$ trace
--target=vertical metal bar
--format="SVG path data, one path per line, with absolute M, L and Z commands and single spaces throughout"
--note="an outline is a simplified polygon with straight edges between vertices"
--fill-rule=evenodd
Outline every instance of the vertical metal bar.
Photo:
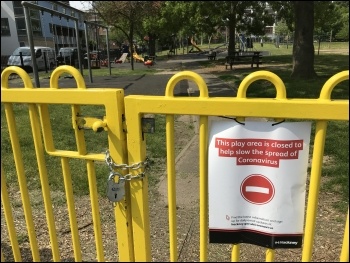
M 54 152 L 55 150 L 55 148 L 53 140 L 52 141 L 53 135 L 51 125 L 50 117 L 49 112 L 49 108 L 47 104 L 39 104 L 38 107 L 40 115 L 41 127 L 42 127 L 43 139 L 45 147 L 45 150 L 48 152 Z
M 73 125 L 74 129 L 75 136 L 77 147 L 77 148 L 79 155 L 83 155 L 87 154 L 85 138 L 84 134 L 84 130 L 78 128 L 78 125 Z M 80 105 L 73 105 L 71 106 L 72 110 L 72 119 L 73 123 L 74 123 L 76 116 L 80 115 L 81 111 L 80 109 Z
M 166 138 L 167 160 L 167 169 L 168 191 L 168 203 L 169 223 L 170 261 L 175 263 L 178 259 L 177 242 L 177 230 L 176 207 L 176 192 L 175 161 L 174 138 L 174 115 L 166 115 Z
M 106 118 L 108 125 L 108 146 L 112 159 L 117 163 L 121 163 L 125 164 L 128 163 L 128 157 L 126 133 L 123 129 L 125 123 L 123 117 L 125 113 L 124 98 L 124 90 L 121 89 L 116 92 L 115 96 L 110 96 L 108 101 L 105 101 L 106 109 Z M 120 262 L 135 262 L 135 250 L 139 250 L 139 248 L 134 246 L 133 226 L 132 215 L 132 209 L 138 210 L 141 206 L 136 206 L 132 204 L 132 198 L 135 198 L 131 194 L 130 185 L 130 181 L 125 181 L 125 198 L 115 205 L 114 213 L 116 222 L 116 229 L 118 244 L 118 258 Z M 146 178 L 137 183 L 139 186 Z M 138 211 L 137 217 L 142 212 Z M 141 147 L 138 143 L 136 147 Z M 151 261 L 149 257 L 147 261 Z
M 231 262 L 239 262 L 240 248 L 240 244 L 234 244 L 232 248 L 231 255 Z
M 75 261 L 78 262 L 82 262 L 82 259 L 81 248 L 78 229 L 77 222 L 75 207 L 74 202 L 73 188 L 72 183 L 71 174 L 69 166 L 68 158 L 62 156 L 61 161 L 65 189 L 68 208 L 69 217 L 70 225 L 72 235 L 72 239 Z
M 90 53 L 89 46 L 88 38 L 87 23 L 88 22 L 84 21 L 85 34 L 85 38 L 87 53 L 88 67 L 89 73 L 89 77 L 90 83 L 93 83 L 91 67 Z
M 25 18 L 26 28 L 27 35 L 31 53 L 31 57 L 33 69 L 34 77 L 35 81 L 35 85 L 38 89 L 40 86 L 37 63 L 36 58 L 34 47 L 33 33 L 31 23 L 29 8 L 25 6 L 23 6 Z
M 316 218 L 317 214 L 317 208 L 319 192 L 320 182 L 322 167 L 324 149 L 325 145 L 325 141 L 327 126 L 327 121 L 316 121 L 316 129 L 315 133 L 314 146 L 312 158 L 311 170 L 309 191 L 307 207 L 306 216 L 304 235 L 304 243 L 302 253 L 302 262 L 307 262 L 311 261 L 313 244 L 314 240 Z
M 144 261 L 151 262 L 151 256 L 150 249 L 151 251 L 150 235 L 148 189 L 148 179 L 146 175 L 142 180 L 131 180 L 130 183 L 131 198 L 132 220 L 132 224 L 133 232 L 135 261 Z M 126 103 L 125 108 L 125 113 L 129 120 L 133 120 L 128 123 L 128 149 L 129 163 L 138 163 L 145 160 L 146 156 L 146 148 L 145 141 L 142 137 L 142 130 L 140 113 L 134 109 L 128 108 Z M 133 170 L 131 174 L 136 175 L 138 172 Z
M 93 224 L 95 237 L 95 241 L 97 254 L 97 258 L 99 262 L 103 262 L 105 261 L 104 257 L 103 246 L 101 228 L 101 224 L 99 211 L 98 198 L 96 178 L 95 168 L 94 166 L 94 162 L 88 159 L 87 163 L 87 167 L 88 177 L 90 196 L 92 211 Z
M 275 254 L 275 250 L 273 249 L 267 249 L 266 252 L 266 262 L 274 262 Z
M 7 226 L 8 232 L 9 237 L 15 261 L 18 262 L 22 262 L 22 260 L 18 242 L 12 213 L 11 209 L 11 205 L 6 185 L 5 173 L 3 167 L 2 162 L 1 165 L 1 199 L 4 211 L 4 214 Z M 2 252 L 1 253 L 1 262 L 5 262 Z
M 349 262 L 349 209 L 348 212 L 345 227 L 344 232 L 343 243 L 340 258 L 340 262 Z
M 208 116 L 200 116 L 199 136 L 199 166 L 200 172 L 199 170 L 200 176 L 200 262 L 207 262 L 208 242 L 208 167 Z
M 7 121 L 9 133 L 10 138 L 13 151 L 14 158 L 18 179 L 20 189 L 24 212 L 28 233 L 33 259 L 33 261 L 40 261 L 40 257 L 39 253 L 37 240 L 35 230 L 30 202 L 29 194 L 27 185 L 26 180 L 24 168 L 22 154 L 19 143 L 19 138 L 17 132 L 15 118 L 12 104 L 6 103 L 5 106 L 5 113 Z
M 82 57 L 80 46 L 81 46 L 80 43 L 79 29 L 78 20 L 75 20 L 74 23 L 75 25 L 76 39 L 77 46 L 78 58 L 79 67 L 81 75 L 83 76 L 83 72 Z
M 57 236 L 51 199 L 50 194 L 50 188 L 49 186 L 47 170 L 45 162 L 44 151 L 42 141 L 41 142 L 40 124 L 38 112 L 35 104 L 29 104 L 29 112 L 34 142 L 35 149 L 37 160 L 40 178 L 45 209 L 46 213 L 46 217 L 49 231 L 50 241 L 52 249 L 53 259 L 56 263 L 60 261 L 59 249 L 58 247 Z
M 110 53 L 109 40 L 108 27 L 106 27 L 106 37 L 107 53 L 108 64 L 109 72 L 110 77 L 111 75 L 111 68 L 110 57 Z

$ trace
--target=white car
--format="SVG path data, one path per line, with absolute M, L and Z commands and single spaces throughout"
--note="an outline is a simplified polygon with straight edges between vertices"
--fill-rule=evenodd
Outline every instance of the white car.
M 7 66 L 18 66 L 22 68 L 28 72 L 33 72 L 33 64 L 31 54 L 30 47 L 18 47 L 13 53 L 8 60 Z M 36 61 L 38 70 L 53 69 L 55 66 L 55 52 L 53 48 L 48 47 L 34 46 Z M 44 62 L 46 58 L 46 63 Z

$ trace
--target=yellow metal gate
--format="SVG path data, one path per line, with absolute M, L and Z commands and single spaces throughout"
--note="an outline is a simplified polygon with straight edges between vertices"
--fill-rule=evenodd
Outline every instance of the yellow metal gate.
M 64 66 L 56 69 L 52 74 L 50 81 L 50 88 L 33 88 L 29 75 L 19 68 L 9 67 L 2 73 L 2 102 L 4 106 L 13 152 L 13 160 L 18 175 L 19 191 L 24 211 L 25 222 L 27 226 L 31 253 L 34 261 L 40 261 L 40 253 L 42 249 L 38 245 L 35 223 L 33 219 L 31 199 L 26 182 L 26 173 L 19 140 L 19 132 L 16 126 L 21 124 L 17 122 L 14 112 L 14 103 L 28 104 L 29 116 L 41 185 L 50 242 L 53 261 L 61 261 L 59 244 L 68 245 L 65 241 L 59 240 L 60 233 L 57 233 L 57 222 L 55 218 L 55 209 L 50 196 L 50 187 L 47 174 L 50 173 L 50 168 L 45 159 L 45 150 L 48 155 L 60 158 L 67 203 L 67 210 L 69 223 L 68 227 L 70 232 L 75 261 L 83 261 L 82 248 L 87 245 L 80 241 L 78 223 L 80 218 L 76 215 L 79 208 L 75 204 L 72 182 L 72 176 L 78 176 L 70 169 L 69 158 L 84 160 L 86 168 L 89 190 L 93 231 L 95 241 L 96 257 L 98 261 L 105 261 L 102 232 L 101 217 L 97 189 L 95 165 L 99 162 L 105 162 L 106 155 L 103 151 L 97 152 L 91 152 L 87 150 L 88 142 L 84 139 L 88 129 L 93 130 L 105 129 L 107 133 L 107 145 L 110 156 L 118 163 L 127 165 L 126 135 L 123 121 L 124 117 L 124 95 L 122 89 L 86 89 L 84 80 L 76 68 Z M 63 104 L 71 106 L 71 114 L 63 117 L 67 119 L 71 118 L 74 134 L 71 149 L 61 149 L 54 146 L 60 142 L 54 139 L 52 126 L 50 125 L 59 120 L 51 120 L 48 108 L 50 104 Z M 118 244 L 122 249 L 119 253 L 120 260 L 133 260 L 132 237 L 129 213 L 127 209 L 129 200 L 119 202 L 115 209 L 116 224 L 109 226 L 109 231 L 115 234 L 118 227 Z M 4 156 L 2 156 L 2 172 L 1 176 L 2 184 L 2 199 L 8 230 L 9 237 L 15 261 L 21 261 L 21 256 L 18 238 L 9 200 L 9 196 L 6 186 L 6 171 L 3 167 Z M 65 72 L 71 73 L 75 77 L 77 84 L 77 89 L 58 89 L 58 78 Z M 104 114 L 99 118 L 91 114 L 87 115 L 81 110 L 81 105 L 104 105 Z M 17 73 L 22 79 L 24 83 L 24 88 L 8 88 L 8 78 L 11 73 Z M 104 116 L 113 116 L 108 121 Z M 126 184 L 126 192 L 129 186 Z M 108 179 L 108 172 L 105 178 Z
M 85 259 L 86 253 L 94 253 L 97 261 L 152 261 L 148 195 L 148 179 L 144 169 L 147 164 L 146 147 L 141 119 L 144 114 L 166 114 L 166 135 L 169 225 L 169 261 L 177 261 L 178 255 L 176 197 L 175 181 L 174 120 L 176 115 L 199 115 L 200 239 L 200 261 L 208 261 L 208 159 L 208 116 L 236 116 L 242 120 L 249 117 L 261 118 L 315 120 L 316 130 L 312 158 L 311 171 L 302 254 L 302 261 L 310 261 L 314 244 L 315 224 L 324 146 L 328 120 L 348 121 L 349 100 L 331 100 L 331 92 L 335 86 L 349 77 L 348 71 L 338 73 L 326 82 L 318 99 L 287 99 L 284 82 L 272 72 L 258 71 L 247 76 L 242 82 L 236 98 L 209 98 L 206 84 L 199 74 L 188 71 L 180 72 L 172 77 L 166 87 L 165 96 L 124 96 L 123 89 L 86 89 L 83 78 L 75 68 L 68 66 L 61 66 L 52 73 L 49 88 L 33 88 L 30 78 L 21 68 L 7 67 L 2 74 L 1 100 L 5 111 L 8 131 L 8 141 L 2 141 L 2 147 L 8 147 L 7 155 L 2 157 L 1 184 L 2 211 L 6 224 L 6 229 L 2 229 L 1 261 L 22 261 L 24 253 L 34 261 L 46 260 L 61 261 L 63 256 L 79 262 Z M 70 114 L 61 118 L 70 118 L 73 130 L 70 149 L 59 148 L 60 142 L 69 138 L 60 138 L 61 120 L 52 119 L 50 105 L 65 105 L 71 108 Z M 246 92 L 250 84 L 258 80 L 268 80 L 276 87 L 276 98 L 270 99 L 246 98 Z M 109 181 L 114 187 L 123 181 L 126 196 L 114 205 L 104 206 L 105 198 L 99 196 L 97 189 Z M 59 159 L 62 175 L 65 197 L 59 196 L 48 178 L 52 169 L 51 156 Z M 199 97 L 174 97 L 173 92 L 177 83 L 185 79 L 195 82 L 199 89 Z M 88 203 L 81 203 L 75 194 L 74 180 L 86 175 L 89 188 Z M 33 136 L 36 165 L 26 162 L 26 153 L 21 147 L 21 141 Z M 77 89 L 58 89 L 58 78 L 64 73 L 72 74 L 77 83 Z M 31 134 L 23 134 L 23 122 L 16 120 L 16 111 L 23 111 L 26 104 L 28 109 Z M 349 261 L 348 222 L 347 218 L 340 260 Z M 13 73 L 18 74 L 24 82 L 24 88 L 8 88 L 8 76 Z M 97 105 L 103 109 L 98 117 L 92 112 L 84 112 L 83 105 Z M 239 261 L 240 244 L 233 244 L 231 261 Z M 18 181 L 19 189 L 8 189 L 6 181 L 16 177 Z M 266 261 L 274 261 L 274 249 L 266 249 Z M 92 133 L 92 137 L 106 134 L 105 138 L 94 139 L 92 148 L 86 133 Z M 85 170 L 71 165 L 72 160 L 83 161 Z M 41 189 L 37 191 L 27 180 L 32 182 L 36 175 Z M 88 211 L 87 204 L 91 207 L 89 221 L 82 224 L 86 217 L 80 211 Z M 115 218 L 113 226 L 105 220 L 106 214 Z M 8 174 L 6 168 L 10 165 L 15 166 L 15 173 Z M 86 250 L 88 242 L 94 242 L 94 251 Z M 82 233 L 88 226 L 92 229 L 91 236 Z M 42 213 L 38 215 L 33 210 L 42 204 Z M 105 243 L 113 236 L 114 240 L 110 246 Z M 60 206 L 57 202 L 64 202 L 68 207 Z M 42 195 L 42 201 L 34 195 Z M 69 251 L 61 249 L 69 245 Z M 18 212 L 18 206 L 23 213 Z

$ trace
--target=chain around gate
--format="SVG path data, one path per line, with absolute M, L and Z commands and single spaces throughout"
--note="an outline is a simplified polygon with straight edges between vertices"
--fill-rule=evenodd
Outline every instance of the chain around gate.
M 125 181 L 129 181 L 133 179 L 142 179 L 145 175 L 145 171 L 142 172 L 136 175 L 127 174 L 123 175 L 119 172 L 115 171 L 116 169 L 125 170 L 130 169 L 134 170 L 144 168 L 145 170 L 148 166 L 148 161 L 147 157 L 145 161 L 130 165 L 124 164 L 116 164 L 113 160 L 110 155 L 109 150 L 107 150 L 105 160 L 108 166 L 110 171 L 107 183 L 107 196 L 110 201 L 114 203 L 121 201 L 124 197 L 125 193 Z M 115 178 L 116 175 L 118 177 L 116 182 Z

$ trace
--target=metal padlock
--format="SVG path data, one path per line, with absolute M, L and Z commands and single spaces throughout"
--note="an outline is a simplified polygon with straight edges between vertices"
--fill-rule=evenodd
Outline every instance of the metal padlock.
M 125 194 L 125 181 L 120 173 L 116 172 L 111 172 L 107 183 L 107 195 L 108 199 L 112 202 L 118 202 L 122 200 L 124 198 Z M 118 182 L 115 182 L 115 176 L 118 176 Z

